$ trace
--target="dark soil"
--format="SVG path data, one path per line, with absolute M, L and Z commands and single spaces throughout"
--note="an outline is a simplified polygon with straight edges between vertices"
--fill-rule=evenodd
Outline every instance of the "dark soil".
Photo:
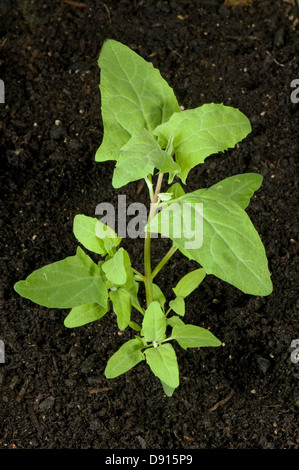
M 0 448 L 37 449 L 165 449 L 258 449 L 298 449 L 299 365 L 291 361 L 291 341 L 299 337 L 296 267 L 296 224 L 298 197 L 297 180 L 299 105 L 291 101 L 291 81 L 299 77 L 299 13 L 294 1 L 253 0 L 248 7 L 228 7 L 221 0 L 107 1 L 86 0 L 82 3 L 60 0 L 0 0 L 0 77 L 6 84 L 6 103 L 0 106 L 1 154 L 1 314 L 0 339 L 5 343 L 5 363 L 0 365 Z M 111 184 L 114 162 L 95 163 L 94 154 L 102 139 L 100 105 L 98 56 L 105 38 L 119 40 L 153 63 L 173 88 L 181 105 L 191 109 L 207 102 L 220 102 L 237 107 L 249 117 L 254 131 L 241 143 L 225 155 L 209 157 L 205 164 L 192 170 L 188 180 L 189 191 L 210 185 L 230 175 L 255 171 L 264 175 L 263 186 L 252 199 L 248 212 L 264 242 L 273 279 L 274 293 L 267 297 L 249 296 L 209 275 L 200 288 L 188 298 L 187 322 L 209 328 L 223 343 L 223 347 L 199 350 L 178 350 L 181 384 L 171 399 L 165 396 L 159 382 L 143 363 L 116 380 L 107 380 L 103 373 L 107 360 L 130 335 L 131 331 L 118 332 L 114 315 L 108 314 L 98 322 L 73 330 L 63 327 L 66 311 L 43 308 L 19 297 L 13 290 L 14 283 L 44 265 L 74 254 L 77 244 L 72 232 L 73 217 L 80 212 L 93 217 L 97 203 L 107 201 L 116 204 L 118 195 L 125 192 L 128 204 L 134 201 L 147 201 L 146 189 L 137 195 L 138 184 L 133 183 L 115 192 Z M 177 253 L 156 279 L 166 294 L 171 297 L 171 286 L 195 265 Z M 142 240 L 124 241 L 136 268 L 142 269 Z M 159 260 L 159 249 L 166 253 L 166 240 L 153 251 L 153 265 Z

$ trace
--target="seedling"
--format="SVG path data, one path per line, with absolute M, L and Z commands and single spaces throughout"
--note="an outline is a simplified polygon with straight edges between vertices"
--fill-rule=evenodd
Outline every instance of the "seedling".
M 73 231 L 76 238 L 85 249 L 101 256 L 96 262 L 79 246 L 75 255 L 36 270 L 23 281 L 15 283 L 15 290 L 22 296 L 49 308 L 71 309 L 64 321 L 65 327 L 74 328 L 98 320 L 112 310 L 116 315 L 119 330 L 131 328 L 135 334 L 109 358 L 105 371 L 106 378 L 116 378 L 144 360 L 161 382 L 166 395 L 171 396 L 179 384 L 179 372 L 174 343 L 184 348 L 218 347 L 222 344 L 208 329 L 186 323 L 185 300 L 201 283 L 207 275 L 213 275 L 248 294 L 266 297 L 273 291 L 265 250 L 260 238 L 245 210 L 252 196 L 262 183 L 262 176 L 254 173 L 240 174 L 229 177 L 212 186 L 185 193 L 180 181 L 185 184 L 190 170 L 201 163 L 210 155 L 232 148 L 250 133 L 251 125 L 247 117 L 235 108 L 214 103 L 206 104 L 194 109 L 181 110 L 173 91 L 153 66 L 123 44 L 113 40 L 106 40 L 100 54 L 102 114 L 104 129 L 103 139 L 95 157 L 98 162 L 116 160 L 112 183 L 114 188 L 121 188 L 134 181 L 144 179 L 149 191 L 150 208 L 144 234 L 144 274 L 132 267 L 129 253 L 121 246 L 122 240 L 110 226 L 97 218 L 80 214 L 74 217 Z M 196 268 L 181 278 L 173 290 L 173 298 L 167 301 L 154 279 L 177 250 L 195 263 Z M 172 247 L 161 259 L 160 263 L 152 269 L 151 256 L 151 243 L 155 233 L 168 237 L 172 242 Z M 161 193 L 162 182 L 164 174 L 168 175 L 168 191 Z M 140 298 L 139 284 L 144 282 L 146 299 Z M 131 320 L 132 309 L 140 316 L 140 322 Z

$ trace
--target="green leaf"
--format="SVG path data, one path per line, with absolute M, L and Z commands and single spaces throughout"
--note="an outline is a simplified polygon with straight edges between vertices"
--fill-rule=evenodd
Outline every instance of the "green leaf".
M 112 256 L 114 255 L 116 251 L 116 247 L 120 244 L 122 239 L 118 237 L 114 230 L 109 227 L 108 225 L 104 224 L 100 221 L 97 221 L 95 228 L 95 232 L 96 236 L 97 237 L 103 242 L 105 250 L 105 252 Z
M 153 296 L 153 300 L 159 302 L 160 306 L 163 308 L 165 304 L 166 300 L 165 296 L 164 295 L 159 286 L 153 283 L 152 284 Z
M 116 285 L 123 285 L 127 283 L 128 277 L 128 270 L 131 265 L 129 257 L 127 251 L 122 248 L 120 248 L 113 257 L 106 261 L 102 264 L 102 268 L 108 280 L 109 280 Z
M 161 149 L 155 138 L 145 129 L 137 129 L 133 134 L 130 140 L 124 145 L 120 151 L 119 157 L 114 171 L 112 184 L 116 189 L 134 181 L 145 178 L 150 174 L 153 174 L 155 168 L 164 173 L 170 173 L 175 174 L 180 170 L 179 166 L 168 153 Z
M 144 352 L 146 357 L 146 361 L 153 373 L 165 384 L 169 387 L 174 389 L 179 386 L 179 372 L 177 360 L 175 352 L 171 344 L 166 343 L 157 347 L 146 349 Z
M 180 346 L 184 349 L 196 347 L 216 347 L 221 345 L 221 341 L 218 340 L 211 332 L 204 328 L 193 325 L 187 325 L 175 325 L 173 328 L 171 338 L 176 339 Z
M 171 397 L 173 394 L 175 390 L 175 388 L 169 386 L 162 381 L 161 382 L 162 386 L 165 394 L 169 397 Z
M 167 202 L 171 200 L 172 198 L 172 194 L 170 193 L 161 193 L 161 191 L 158 195 L 158 201 L 165 202 Z
M 176 286 L 173 290 L 176 296 L 185 298 L 193 292 L 203 280 L 205 278 L 206 274 L 203 268 L 199 268 L 188 273 L 178 282 Z
M 158 302 L 154 300 L 149 306 L 145 312 L 142 325 L 142 329 L 144 337 L 147 342 L 157 342 L 161 341 L 165 338 L 166 324 L 166 318 Z
M 146 229 L 153 232 L 168 236 L 173 239 L 175 245 L 179 247 L 183 252 L 188 254 L 202 266 L 207 274 L 212 274 L 233 285 L 247 294 L 263 296 L 268 295 L 272 292 L 272 284 L 264 247 L 258 234 L 247 214 L 236 202 L 229 198 L 222 196 L 214 190 L 206 190 L 198 195 L 190 193 L 180 198 L 179 202 L 169 206 L 154 217 Z M 192 230 L 180 230 L 178 224 L 187 224 L 183 216 L 186 209 L 186 204 L 192 207 L 190 225 L 195 226 L 195 218 L 202 218 L 202 244 L 197 248 L 186 248 L 186 243 L 189 243 Z M 197 210 L 197 203 L 203 204 L 203 214 L 200 206 Z M 171 211 L 173 218 L 168 216 Z M 172 235 L 175 228 L 177 233 Z M 196 231 L 195 235 L 200 235 Z
M 178 174 L 184 184 L 190 170 L 197 165 L 204 162 L 205 158 L 212 154 L 224 151 L 235 146 L 240 141 L 246 137 L 251 130 L 251 126 L 248 118 L 237 109 L 221 104 L 209 103 L 197 108 L 173 114 L 167 122 L 162 124 L 155 129 L 154 134 L 158 136 L 162 148 L 167 146 L 168 142 L 172 142 L 172 146 L 177 162 L 182 169 Z
M 96 218 L 90 217 L 80 214 L 75 216 L 73 224 L 73 230 L 74 234 L 77 239 L 84 247 L 93 252 L 104 256 L 107 252 L 104 245 L 104 242 L 96 236 L 95 228 L 98 221 Z
M 108 311 L 108 303 L 105 309 L 100 305 L 96 303 L 90 303 L 73 308 L 65 319 L 63 324 L 68 328 L 73 328 L 81 326 L 92 322 L 98 320 L 104 316 Z
M 185 325 L 185 324 L 178 316 L 174 315 L 174 316 L 167 318 L 167 325 L 172 326 L 170 327 L 174 327 L 176 325 Z
M 27 277 L 26 281 L 20 281 L 15 284 L 14 288 L 20 295 L 38 304 L 51 308 L 71 308 L 90 303 L 95 302 L 104 308 L 106 307 L 108 295 L 105 280 L 101 268 L 97 265 L 78 247 L 76 255 L 48 265 L 35 271 Z
M 178 103 L 173 91 L 161 76 L 159 71 L 128 47 L 114 40 L 107 40 L 103 45 L 98 62 L 101 72 L 100 83 L 102 116 L 104 127 L 104 134 L 102 143 L 95 156 L 96 161 L 118 160 L 120 150 L 128 141 L 136 129 L 146 129 L 151 132 L 160 124 L 168 120 L 173 113 L 180 111 Z
M 127 290 L 130 292 L 132 304 L 134 303 L 138 305 L 141 308 L 138 297 L 139 284 L 140 283 L 136 282 L 133 278 L 132 285 L 129 284 L 128 288 L 126 285 Z
M 137 323 L 133 321 L 130 321 L 129 324 L 130 327 L 136 331 L 141 331 L 141 326 Z
M 169 307 L 176 313 L 181 316 L 184 316 L 185 314 L 185 302 L 183 297 L 179 296 L 169 302 Z
M 220 194 L 230 198 L 238 204 L 241 208 L 245 210 L 249 204 L 250 200 L 255 191 L 261 186 L 263 178 L 261 175 L 254 173 L 247 173 L 243 174 L 240 174 L 229 177 L 210 187 L 209 190 L 215 190 Z
M 131 295 L 129 291 L 123 288 L 117 288 L 119 289 L 109 291 L 109 296 L 112 302 L 114 311 L 117 316 L 117 322 L 119 330 L 123 330 L 129 325 L 131 314 Z
M 172 199 L 176 199 L 186 194 L 183 188 L 180 183 L 174 183 L 169 189 L 168 187 L 167 193 L 171 193 L 172 195 Z
M 145 359 L 144 355 L 141 350 L 143 346 L 142 342 L 137 338 L 125 342 L 113 355 L 108 361 L 104 374 L 109 379 L 114 378 L 126 372 L 132 368 L 140 362 Z

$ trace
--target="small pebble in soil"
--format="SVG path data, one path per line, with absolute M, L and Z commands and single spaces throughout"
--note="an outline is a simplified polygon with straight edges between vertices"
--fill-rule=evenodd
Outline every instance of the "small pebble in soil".
M 259 367 L 259 368 L 262 372 L 266 374 L 269 370 L 270 366 L 270 362 L 269 360 L 262 357 L 263 356 L 258 356 L 260 357 L 257 357 L 257 363 Z
M 49 396 L 39 404 L 39 409 L 43 411 L 49 410 L 54 405 L 55 399 L 53 396 Z

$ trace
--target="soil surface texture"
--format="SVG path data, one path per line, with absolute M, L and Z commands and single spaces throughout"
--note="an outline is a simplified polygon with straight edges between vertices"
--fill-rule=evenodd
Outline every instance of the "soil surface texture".
M 297 250 L 298 160 L 299 94 L 291 83 L 299 77 L 299 9 L 295 1 L 271 0 L 232 1 L 214 0 L 82 0 L 0 0 L 0 77 L 5 84 L 5 103 L 0 105 L 1 171 L 0 176 L 1 202 L 0 249 L 1 283 L 0 338 L 5 348 L 5 362 L 0 363 L 0 449 L 298 449 L 299 367 L 290 342 L 299 337 L 296 256 Z M 166 397 L 159 381 L 143 362 L 118 379 L 105 379 L 104 371 L 108 358 L 133 334 L 132 330 L 118 331 L 114 313 L 109 313 L 99 321 L 76 329 L 67 329 L 62 322 L 69 311 L 43 308 L 17 295 L 12 285 L 44 265 L 75 254 L 77 243 L 72 231 L 73 217 L 80 213 L 94 217 L 97 204 L 108 201 L 117 206 L 117 195 L 126 194 L 127 205 L 139 201 L 148 203 L 147 189 L 137 182 L 115 191 L 111 184 L 114 162 L 95 163 L 94 156 L 103 136 L 100 106 L 98 55 L 106 38 L 120 41 L 154 64 L 174 90 L 181 107 L 194 108 L 208 102 L 222 103 L 239 108 L 251 121 L 253 132 L 234 149 L 211 157 L 191 171 L 187 181 L 189 191 L 209 186 L 228 176 L 248 172 L 263 174 L 263 184 L 252 199 L 247 211 L 264 242 L 274 287 L 273 293 L 266 297 L 249 296 L 212 276 L 207 276 L 202 285 L 187 298 L 186 322 L 210 329 L 223 343 L 220 348 L 177 349 L 181 385 L 171 398 Z M 155 279 L 167 297 L 172 298 L 172 288 L 183 275 L 198 266 L 177 252 Z M 135 269 L 143 270 L 143 240 L 124 239 Z M 152 249 L 154 267 L 168 249 L 168 240 L 161 240 Z

